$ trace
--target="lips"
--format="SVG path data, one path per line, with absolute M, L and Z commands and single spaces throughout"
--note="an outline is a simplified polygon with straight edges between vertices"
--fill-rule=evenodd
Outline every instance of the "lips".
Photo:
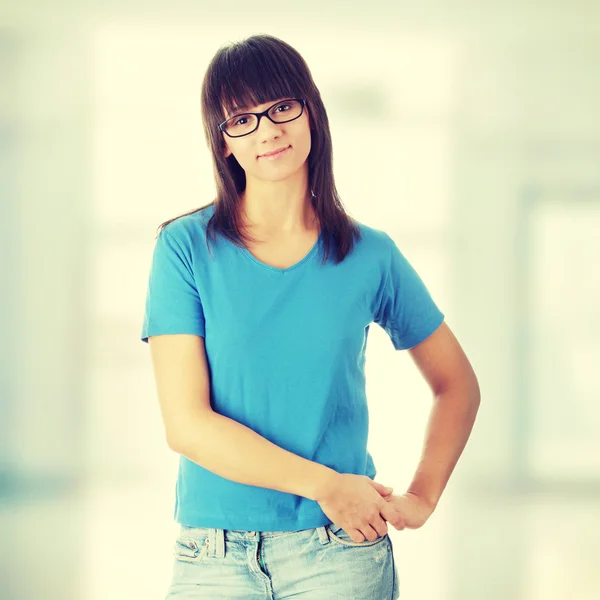
M 287 146 L 274 151 L 259 155 L 259 157 L 266 156 L 272 156 L 281 152 L 285 150 L 290 147 L 289 145 Z

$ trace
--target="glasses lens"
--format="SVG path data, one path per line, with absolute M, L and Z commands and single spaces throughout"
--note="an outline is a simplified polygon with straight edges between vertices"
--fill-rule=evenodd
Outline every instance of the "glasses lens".
M 277 104 L 269 110 L 269 115 L 273 121 L 280 123 L 289 121 L 299 117 L 302 111 L 302 103 L 296 100 L 286 100 Z M 256 129 L 258 120 L 256 116 L 251 114 L 241 114 L 233 117 L 226 123 L 225 128 L 228 134 L 234 137 L 248 134 Z
M 298 117 L 300 115 L 302 108 L 302 104 L 296 100 L 286 100 L 274 106 L 270 111 L 269 114 L 274 121 L 279 122 L 285 122 Z
M 225 128 L 228 134 L 235 137 L 236 136 L 244 135 L 254 130 L 257 125 L 257 116 L 250 114 L 241 114 L 233 117 L 227 121 Z

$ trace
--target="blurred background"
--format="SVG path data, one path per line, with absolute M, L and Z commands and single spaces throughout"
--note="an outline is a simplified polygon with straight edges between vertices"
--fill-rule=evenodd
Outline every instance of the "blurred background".
M 271 33 L 293 45 L 305 57 L 328 110 L 333 140 L 336 183 L 348 211 L 362 222 L 388 232 L 421 276 L 470 359 L 481 385 L 481 405 L 472 434 L 435 513 L 421 530 L 390 531 L 404 600 L 598 600 L 600 593 L 600 377 L 600 9 L 597 2 L 371 2 L 353 6 L 341 2 L 249 5 L 233 0 L 221 6 L 204 2 L 24 2 L 0 4 L 0 278 L 2 311 L 0 439 L 0 597 L 4 600 L 163 600 L 171 577 L 177 456 L 165 443 L 148 348 L 140 339 L 148 272 L 158 224 L 214 198 L 211 161 L 202 132 L 199 96 L 204 70 L 220 45 L 258 33 Z M 406 352 L 396 352 L 383 329 L 372 327 L 366 356 L 371 427 L 369 444 L 381 482 L 402 493 L 409 484 L 421 452 L 432 395 Z

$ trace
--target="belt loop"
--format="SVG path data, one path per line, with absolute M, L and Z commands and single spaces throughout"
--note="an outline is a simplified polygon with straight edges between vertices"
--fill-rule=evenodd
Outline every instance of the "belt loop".
M 325 544 L 330 543 L 329 536 L 327 531 L 326 526 L 320 526 L 316 528 L 321 544 Z
M 223 558 L 225 554 L 225 530 L 217 528 L 209 528 L 209 552 L 210 556 L 217 558 Z

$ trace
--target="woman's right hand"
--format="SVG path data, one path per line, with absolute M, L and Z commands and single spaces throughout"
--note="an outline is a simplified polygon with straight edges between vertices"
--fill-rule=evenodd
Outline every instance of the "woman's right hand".
M 364 475 L 335 473 L 316 499 L 324 513 L 337 525 L 341 527 L 346 531 L 353 541 L 359 543 L 365 540 L 374 541 L 377 537 L 387 534 L 387 521 L 394 525 L 399 518 L 399 514 L 393 506 L 385 501 L 383 497 L 390 489 Z

